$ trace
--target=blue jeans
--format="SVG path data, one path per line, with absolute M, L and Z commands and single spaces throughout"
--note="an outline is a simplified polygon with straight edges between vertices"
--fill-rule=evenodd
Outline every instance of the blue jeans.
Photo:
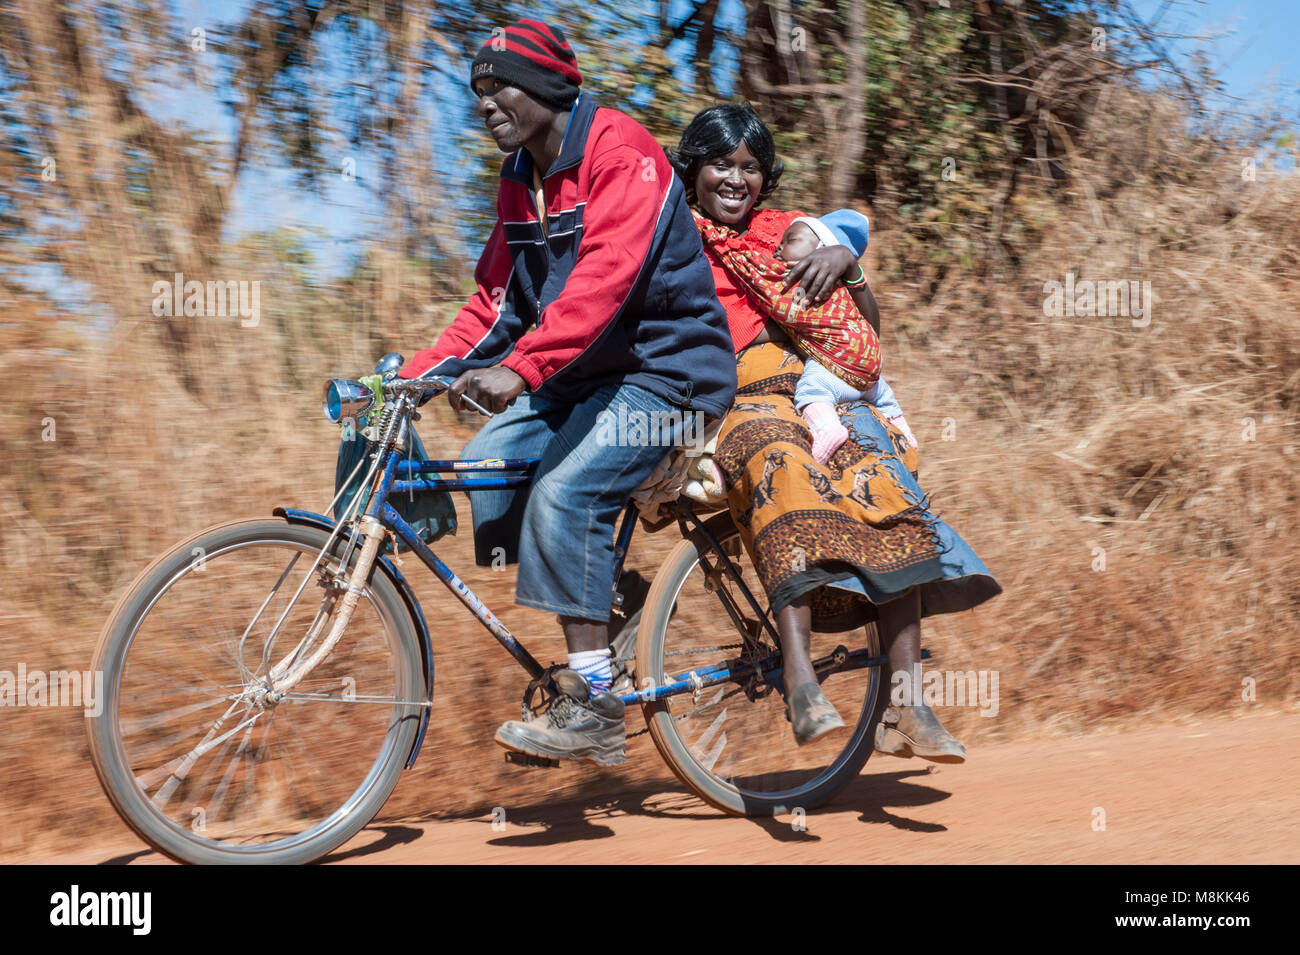
M 608 384 L 573 405 L 537 394 L 522 393 L 511 407 L 491 419 L 463 450 L 465 459 L 541 457 L 532 486 L 499 491 L 471 492 L 476 558 L 479 565 L 518 561 L 517 602 L 521 605 L 602 623 L 609 619 L 614 582 L 614 538 L 617 519 L 631 495 L 682 438 L 681 410 L 638 386 Z M 616 425 L 640 416 L 664 423 L 647 438 Z
M 858 391 L 814 360 L 806 359 L 804 370 L 797 385 L 794 398 L 796 409 L 800 413 L 811 403 L 825 403 L 833 405 L 861 400 L 865 400 L 877 408 L 888 418 L 902 416 L 902 410 L 897 401 L 893 391 L 882 377 L 873 386 L 865 391 Z
M 796 388 L 795 399 L 796 410 L 802 412 L 803 408 L 812 403 L 824 403 L 834 405 L 863 399 L 865 395 L 815 361 L 808 359 Z

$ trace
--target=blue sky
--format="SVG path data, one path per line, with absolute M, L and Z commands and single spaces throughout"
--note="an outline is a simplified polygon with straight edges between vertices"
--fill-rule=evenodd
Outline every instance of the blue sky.
M 1227 93 L 1242 100 L 1237 107 L 1246 110 L 1258 107 L 1270 87 L 1275 85 L 1279 104 L 1287 104 L 1295 114 L 1300 84 L 1300 57 L 1296 56 L 1297 34 L 1300 29 L 1300 4 L 1295 0 L 1209 0 L 1168 4 L 1160 0 L 1139 0 L 1134 6 L 1149 21 L 1163 9 L 1167 10 L 1157 24 L 1162 32 L 1218 37 L 1205 44 L 1213 65 L 1225 84 Z M 1195 41 L 1170 41 L 1174 51 L 1187 55 L 1197 46 Z

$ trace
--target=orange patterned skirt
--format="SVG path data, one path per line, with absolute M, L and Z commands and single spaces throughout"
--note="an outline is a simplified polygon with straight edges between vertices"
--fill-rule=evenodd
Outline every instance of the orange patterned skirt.
M 838 409 L 850 436 L 825 466 L 812 457 L 809 429 L 794 408 L 793 395 L 804 365 L 799 355 L 784 344 L 768 343 L 746 348 L 738 358 L 739 390 L 722 429 L 714 458 L 727 479 L 729 509 L 776 612 L 807 592 L 811 593 L 814 630 L 845 630 L 875 618 L 875 606 L 920 587 L 923 616 L 966 610 L 1001 592 L 1001 588 L 967 544 L 932 512 L 916 477 L 920 458 L 898 430 L 866 402 L 843 404 Z

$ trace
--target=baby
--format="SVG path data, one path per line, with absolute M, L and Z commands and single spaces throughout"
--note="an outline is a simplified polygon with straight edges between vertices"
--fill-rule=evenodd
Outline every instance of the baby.
M 796 387 L 795 406 L 808 425 L 813 436 L 812 455 L 821 464 L 826 464 L 849 435 L 834 407 L 839 403 L 864 400 L 880 410 L 888 420 L 898 428 L 913 447 L 918 446 L 892 390 L 882 377 L 866 391 L 859 391 L 811 357 L 806 357 L 804 371 Z M 775 257 L 792 265 L 818 248 L 842 244 L 851 249 L 857 259 L 862 256 L 868 243 L 869 227 L 866 217 L 852 210 L 842 209 L 818 219 L 803 217 L 794 220 L 784 233 Z

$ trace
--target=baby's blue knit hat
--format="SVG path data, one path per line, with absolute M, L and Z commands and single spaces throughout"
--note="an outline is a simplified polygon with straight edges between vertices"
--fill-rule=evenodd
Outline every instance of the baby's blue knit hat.
M 842 245 L 851 249 L 857 259 L 862 256 L 868 244 L 869 228 L 867 217 L 851 209 L 841 209 L 820 218 L 800 217 L 792 221 L 791 225 L 798 223 L 806 224 L 815 234 L 823 246 Z
M 836 238 L 838 244 L 849 247 L 857 257 L 861 257 L 867 248 L 869 236 L 869 224 L 866 216 L 851 209 L 841 209 L 821 217 L 820 222 L 827 227 Z

